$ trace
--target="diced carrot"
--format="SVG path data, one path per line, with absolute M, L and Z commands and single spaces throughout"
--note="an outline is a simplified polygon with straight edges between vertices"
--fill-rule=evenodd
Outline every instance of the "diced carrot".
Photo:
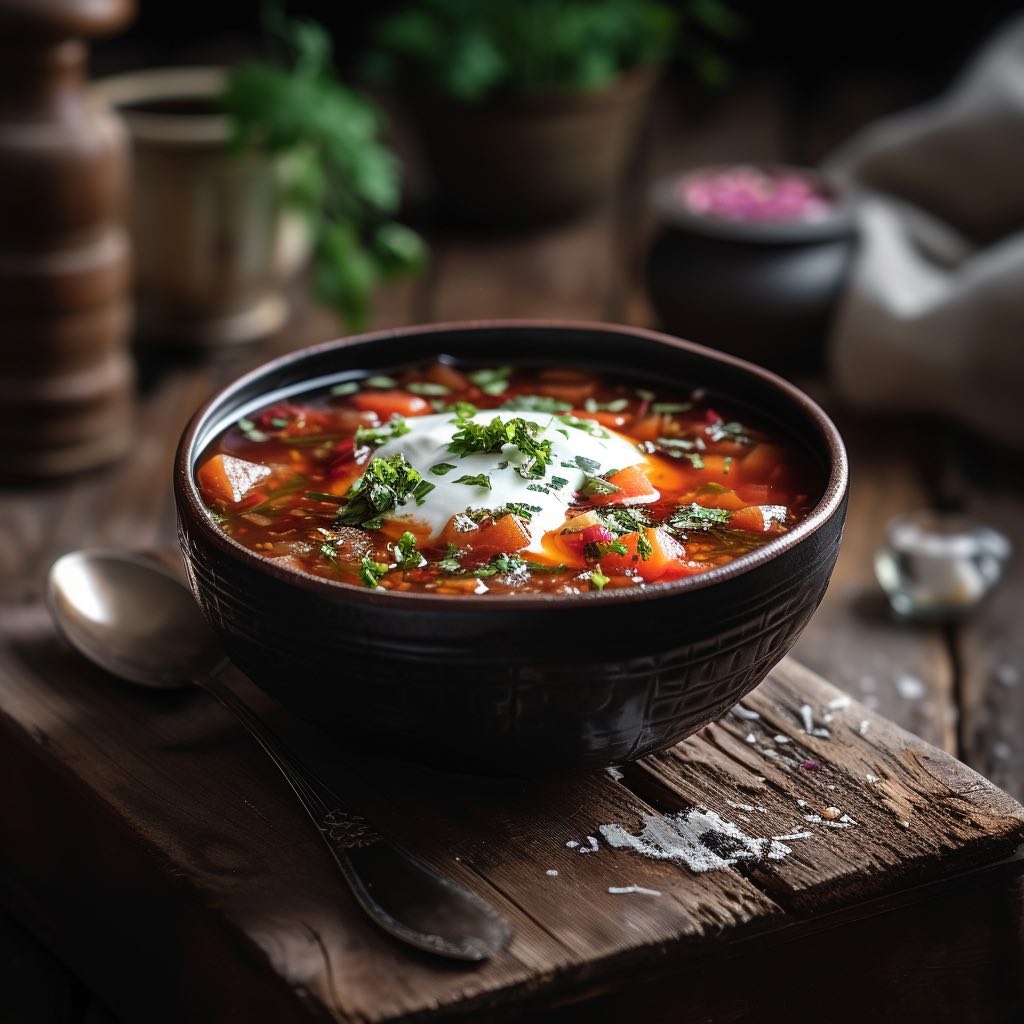
M 596 505 L 623 504 L 630 505 L 658 499 L 660 495 L 639 466 L 631 466 L 620 470 L 606 479 L 620 490 L 607 495 L 594 495 L 587 499 Z
M 470 388 L 470 381 L 460 372 L 450 365 L 439 361 L 435 363 L 422 373 L 422 378 L 427 381 L 441 385 L 453 392 L 460 392 Z
M 702 455 L 703 467 L 699 472 L 699 476 L 702 481 L 712 481 L 727 486 L 733 485 L 739 480 L 738 461 L 726 456 L 710 454 Z
M 628 548 L 628 554 L 618 555 L 610 552 L 603 555 L 600 560 L 603 572 L 608 575 L 622 573 L 629 569 L 635 570 L 640 577 L 646 581 L 656 580 L 684 561 L 686 556 L 684 547 L 667 533 L 659 528 L 645 528 L 643 532 L 650 543 L 652 550 L 646 560 L 640 558 L 637 552 L 638 534 L 633 532 L 616 538 Z
M 220 453 L 207 460 L 198 470 L 197 477 L 204 498 L 209 501 L 218 500 L 228 504 L 239 504 L 257 482 L 271 474 L 272 468 Z
M 581 371 L 556 369 L 542 370 L 538 375 L 538 383 L 535 389 L 537 393 L 570 403 L 574 407 L 583 405 L 587 398 L 592 398 L 598 386 L 598 380 L 592 375 Z
M 665 436 L 666 418 L 661 415 L 649 415 L 636 421 L 631 427 L 629 431 L 630 436 L 638 441 L 656 442 L 660 437 Z
M 744 482 L 757 483 L 764 483 L 768 482 L 774 470 L 786 460 L 786 454 L 784 449 L 777 445 L 761 443 L 752 448 L 739 464 L 741 476 Z
M 593 420 L 606 427 L 613 429 L 620 429 L 627 423 L 630 418 L 628 414 L 605 411 L 596 411 L 592 412 L 585 409 L 572 409 L 571 414 L 577 418 Z
M 718 508 L 733 510 L 744 507 L 750 503 L 740 498 L 734 490 L 717 486 L 710 486 L 698 490 L 691 500 L 695 503 L 707 508 Z
M 431 406 L 424 398 L 402 390 L 368 390 L 356 393 L 351 398 L 352 403 L 359 409 L 374 412 L 385 420 L 395 416 L 414 416 L 423 415 L 431 411 Z
M 507 514 L 496 522 L 465 538 L 475 550 L 486 549 L 501 553 L 516 553 L 530 544 L 530 534 L 520 518 L 512 514 Z
M 770 503 L 776 492 L 770 485 L 763 483 L 743 483 L 736 486 L 736 493 L 742 500 L 744 505 L 758 505 Z
M 785 519 L 786 510 L 783 506 L 767 505 L 751 505 L 732 512 L 730 516 L 729 526 L 738 529 L 759 533 L 775 533 L 784 531 L 783 523 L 778 522 L 780 518 Z

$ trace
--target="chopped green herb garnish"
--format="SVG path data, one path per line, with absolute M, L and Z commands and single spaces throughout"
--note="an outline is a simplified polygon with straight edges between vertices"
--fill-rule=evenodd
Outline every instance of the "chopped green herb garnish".
M 551 440 L 537 440 L 536 435 L 541 429 L 537 423 L 517 417 L 504 422 L 497 416 L 488 424 L 481 424 L 470 421 L 461 422 L 447 449 L 463 457 L 475 453 L 497 452 L 509 444 L 518 449 L 525 460 L 515 468 L 518 474 L 528 479 L 542 478 L 551 460 Z
M 694 503 L 676 508 L 666 521 L 666 526 L 675 531 L 687 532 L 700 530 L 705 532 L 716 526 L 726 525 L 729 521 L 731 513 L 724 509 L 707 507 Z
M 395 546 L 395 554 L 397 565 L 401 568 L 407 570 L 416 569 L 426 564 L 426 560 L 418 550 L 415 536 L 410 532 L 404 532 L 399 539 Z
M 464 475 L 453 482 L 457 483 L 481 487 L 491 490 L 491 480 L 489 475 L 482 473 L 474 475 Z
M 512 367 L 506 367 L 488 368 L 475 371 L 469 374 L 470 380 L 480 388 L 486 395 L 498 395 L 506 391 L 509 385 L 508 379 L 514 371 Z
M 734 459 L 730 456 L 726 456 L 723 460 L 723 470 L 724 474 L 728 475 L 731 471 L 732 466 Z
M 584 554 L 590 558 L 600 558 L 610 553 L 618 555 L 624 555 L 628 554 L 628 548 L 622 541 L 614 541 L 610 542 L 592 542 L 584 546 Z
M 461 566 L 458 559 L 459 551 L 457 546 L 449 542 L 447 546 L 445 558 L 441 559 L 436 563 L 437 567 L 443 571 L 453 573 L 461 572 Z
M 331 493 L 315 491 L 306 491 L 304 496 L 308 499 L 315 501 L 329 503 L 336 505 L 344 504 L 345 498 Z
M 568 484 L 568 479 L 555 475 L 550 478 L 550 486 L 556 490 L 560 490 Z
M 359 391 L 361 385 L 356 381 L 346 381 L 336 385 L 331 388 L 329 393 L 333 396 L 345 396 L 353 394 Z
M 678 438 L 659 437 L 657 440 L 657 446 L 665 450 L 669 453 L 678 456 L 679 452 L 693 450 L 696 444 L 693 440 Z
M 247 440 L 258 443 L 267 440 L 267 435 L 262 431 L 258 429 L 253 421 L 246 418 L 238 420 L 236 424 Z
M 288 426 L 290 421 L 286 419 L 278 417 L 275 417 L 270 419 L 270 425 L 276 429 L 283 429 Z
M 338 553 L 335 547 L 331 544 L 327 542 L 323 542 L 319 548 L 320 551 L 323 556 L 332 561 L 336 561 L 338 558 Z
M 537 395 L 517 395 L 506 400 L 500 408 L 504 410 L 527 411 L 546 413 L 553 413 L 566 412 L 572 408 L 571 404 L 549 396 Z
M 599 591 L 603 590 L 607 584 L 611 579 L 602 573 L 599 562 L 589 573 L 589 580 L 594 587 Z
M 456 532 L 463 533 L 472 531 L 477 529 L 478 525 L 478 520 L 467 512 L 463 513 L 457 513 L 453 518 L 453 526 Z M 489 510 L 483 510 L 489 514 Z M 480 518 L 485 518 L 481 515 Z
M 685 453 L 681 453 L 681 457 L 686 457 L 690 462 L 693 469 L 703 469 L 705 465 L 702 455 L 698 452 L 687 452 Z
M 455 418 L 453 422 L 458 423 L 471 418 L 476 415 L 479 410 L 474 404 L 460 400 L 453 403 L 436 400 L 432 403 L 434 410 L 440 413 L 451 412 L 455 414 Z
M 726 423 L 717 421 L 706 428 L 706 432 L 710 439 L 715 442 L 727 440 L 746 445 L 752 443 L 750 438 L 747 434 L 746 429 L 741 423 L 733 421 Z
M 370 555 L 365 555 L 360 563 L 360 576 L 366 587 L 375 588 L 379 586 L 379 581 L 388 573 L 390 566 L 386 563 L 381 563 L 374 561 Z
M 543 493 L 550 493 L 550 488 L 541 484 L 535 483 L 531 483 L 526 486 L 527 490 Z
M 425 396 L 442 396 L 450 393 L 450 388 L 444 385 L 427 381 L 414 381 L 406 385 L 406 390 L 414 394 Z
M 651 412 L 658 415 L 667 415 L 686 412 L 692 409 L 692 402 L 681 402 L 677 403 L 669 402 L 658 402 L 651 405 Z
M 600 463 L 592 459 L 583 456 L 577 455 L 573 461 L 578 468 L 589 474 L 595 474 L 600 468 Z
M 635 394 L 643 401 L 652 402 L 656 396 L 655 393 L 647 389 L 641 388 L 635 389 Z
M 369 529 L 380 529 L 383 514 L 391 511 L 408 500 L 410 496 L 417 495 L 424 482 L 418 472 L 408 463 L 402 453 L 387 458 L 373 457 L 362 475 L 351 485 L 345 497 L 346 503 L 339 511 L 334 525 L 354 525 Z
M 624 411 L 629 406 L 629 400 L 625 398 L 616 399 L 606 403 L 599 403 L 593 397 L 588 397 L 584 403 L 584 408 L 589 412 L 606 411 L 616 413 Z
M 418 505 L 422 505 L 425 501 L 426 495 L 436 488 L 434 484 L 424 480 L 421 480 L 412 491 L 412 495 Z
M 444 476 L 452 470 L 456 468 L 454 464 L 446 463 L 440 463 L 430 467 L 430 472 L 435 475 Z
M 645 532 L 645 528 L 651 525 L 649 520 L 644 513 L 636 509 L 615 507 L 604 510 L 598 513 L 605 526 L 618 537 L 630 533 L 637 533 L 637 553 L 641 559 L 646 561 L 653 552 L 653 547 Z
M 620 492 L 622 488 L 601 477 L 597 476 L 588 475 L 583 484 L 579 489 L 579 493 L 587 497 L 604 496 L 614 494 Z
M 611 435 L 596 422 L 588 419 L 581 419 L 569 414 L 562 414 L 557 417 L 559 421 L 570 427 L 576 428 L 585 432 L 592 436 L 603 438 L 607 438 Z
M 467 571 L 472 575 L 483 578 L 489 578 L 499 573 L 511 575 L 518 572 L 527 571 L 540 574 L 551 574 L 559 572 L 565 568 L 563 564 L 555 566 L 531 561 L 527 561 L 514 554 L 497 554 L 488 563 Z
M 369 445 L 380 445 L 388 441 L 408 434 L 411 429 L 403 418 L 399 417 L 386 423 L 380 427 L 357 427 L 354 437 L 356 446 Z
M 379 389 L 385 389 L 394 388 L 398 386 L 397 380 L 389 376 L 383 375 L 374 375 L 363 380 L 362 383 L 368 387 Z

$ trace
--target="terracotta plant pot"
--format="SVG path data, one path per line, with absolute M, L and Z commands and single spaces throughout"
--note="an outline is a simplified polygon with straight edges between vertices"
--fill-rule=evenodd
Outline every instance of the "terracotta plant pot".
M 651 192 L 651 206 L 659 227 L 647 259 L 646 282 L 651 301 L 665 330 L 778 370 L 813 369 L 822 364 L 829 323 L 841 289 L 851 267 L 856 247 L 856 230 L 852 196 L 816 172 L 800 168 L 800 173 L 818 184 L 831 198 L 831 209 L 819 219 L 800 221 L 740 221 L 694 212 L 685 205 L 680 193 L 688 175 L 676 176 L 658 183 Z M 690 174 L 702 174 L 719 168 L 703 168 Z
M 657 74 L 652 69 L 638 69 L 623 76 L 608 88 L 597 92 L 565 92 L 531 96 L 502 96 L 471 107 L 435 93 L 414 94 L 409 98 L 416 124 L 441 202 L 449 211 L 465 219 L 487 225 L 535 224 L 572 217 L 607 200 L 620 184 L 639 136 Z
M 279 292 L 278 255 L 285 227 L 279 201 L 278 163 L 259 152 L 234 153 L 229 149 L 230 127 L 227 117 L 217 110 L 216 99 L 225 84 L 226 70 L 215 68 L 186 68 L 137 72 L 98 82 L 97 91 L 120 110 L 130 128 L 134 165 L 132 217 L 136 259 L 136 289 L 141 333 L 147 338 L 197 345 L 215 345 L 253 340 L 276 330 L 285 321 L 287 306 Z

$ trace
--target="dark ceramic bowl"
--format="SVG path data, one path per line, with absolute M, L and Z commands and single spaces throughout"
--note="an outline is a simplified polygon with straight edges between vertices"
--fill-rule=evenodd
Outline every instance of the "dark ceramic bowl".
M 777 221 L 742 221 L 691 211 L 680 194 L 689 177 L 725 168 L 703 168 L 656 183 L 649 202 L 659 225 L 647 258 L 645 275 L 648 293 L 664 329 L 778 370 L 810 370 L 823 366 L 825 341 L 840 292 L 849 274 L 856 251 L 855 198 L 844 185 L 814 170 L 763 165 L 763 171 L 795 170 L 818 185 L 833 203 L 827 214 L 817 219 Z
M 640 329 L 593 324 L 494 322 L 406 328 L 328 343 L 284 356 L 248 374 L 218 393 L 193 417 L 180 442 L 173 474 L 182 549 L 193 591 L 233 662 L 285 706 L 337 735 L 348 746 L 358 742 L 400 756 L 481 774 L 530 774 L 623 761 L 672 744 L 721 715 L 761 681 L 790 648 L 822 598 L 837 556 L 847 502 L 847 462 L 842 440 L 825 414 L 797 389 L 761 369 L 677 339 Z M 372 590 L 279 568 L 224 535 L 207 516 L 192 476 L 197 456 L 221 430 L 259 405 L 358 370 L 383 370 L 442 354 L 470 362 L 579 365 L 658 384 L 701 385 L 780 423 L 821 467 L 822 499 L 804 522 L 763 548 L 704 574 L 642 589 L 566 596 L 462 597 Z

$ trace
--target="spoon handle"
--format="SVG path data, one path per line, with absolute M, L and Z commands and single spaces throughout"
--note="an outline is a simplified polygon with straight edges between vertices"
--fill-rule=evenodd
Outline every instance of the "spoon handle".
M 381 928 L 404 942 L 436 954 L 458 960 L 481 961 L 499 953 L 511 936 L 506 921 L 484 900 L 431 869 L 382 837 L 363 817 L 347 809 L 335 792 L 301 761 L 221 679 L 210 676 L 196 683 L 234 714 L 280 770 L 311 819 L 362 908 Z

